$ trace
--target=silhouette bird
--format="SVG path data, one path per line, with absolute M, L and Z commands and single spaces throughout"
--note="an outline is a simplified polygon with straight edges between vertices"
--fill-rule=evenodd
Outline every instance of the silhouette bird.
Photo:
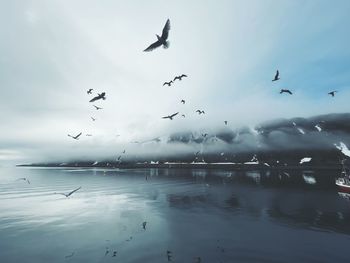
M 339 92 L 337 91 L 332 91 L 327 94 L 332 95 L 330 96 L 334 97 L 336 92 Z
M 290 90 L 286 89 L 281 89 L 280 94 L 285 93 L 287 93 L 291 95 L 293 94 Z
M 70 258 L 74 256 L 75 252 L 73 252 L 69 255 L 66 255 L 65 258 Z
M 116 257 L 117 253 L 117 251 L 114 251 L 112 257 Z
M 277 69 L 274 79 L 271 81 L 276 81 L 280 79 L 279 76 L 279 72 Z
M 170 87 L 173 82 L 174 81 L 168 81 L 170 82 L 165 82 L 164 81 L 163 86 L 168 85 Z
M 16 180 L 21 180 L 26 181 L 29 185 L 30 183 L 30 181 L 26 178 L 20 178 Z
M 69 134 L 67 135 L 70 137 L 76 140 L 79 140 L 79 136 L 80 137 L 82 133 L 81 131 L 78 135 L 74 136 L 73 136 Z
M 55 192 L 54 194 L 58 194 L 63 195 L 68 198 L 70 196 L 74 193 L 81 189 L 81 187 L 79 187 L 74 190 L 66 194 L 67 193 L 59 193 Z
M 166 119 L 167 119 L 167 118 L 171 120 L 173 120 L 173 118 L 180 112 L 176 112 L 178 113 L 175 113 L 171 115 L 163 117 L 161 118 Z
M 204 114 L 205 114 L 204 110 L 196 110 L 196 111 L 199 115 Z
M 117 161 L 120 161 L 122 156 L 120 156 L 122 155 L 118 156 Z
M 226 126 L 228 122 L 226 121 L 224 121 L 224 123 Z
M 89 89 L 87 92 L 87 94 L 92 94 L 93 89 Z
M 125 148 L 122 153 L 125 154 L 126 152 Z
M 185 114 L 180 115 L 184 118 L 185 118 Z
M 168 261 L 171 261 L 172 256 L 172 252 L 168 250 L 167 251 L 167 257 Z
M 181 102 L 183 104 L 185 104 L 185 100 L 182 99 Z
M 143 229 L 146 230 L 146 226 L 147 222 L 145 220 L 142 224 Z M 146 178 L 146 180 L 147 180 L 147 179 Z
M 109 249 L 110 248 L 106 247 L 105 256 L 108 254 L 109 254 Z
M 163 46 L 163 48 L 168 48 L 170 44 L 169 41 L 167 41 L 169 35 L 170 25 L 170 20 L 168 19 L 162 31 L 162 36 L 156 35 L 158 40 L 145 49 L 144 52 L 149 52 L 161 46 Z
M 96 119 L 92 117 L 91 116 L 92 121 L 96 121 Z
M 183 74 L 178 76 L 177 75 L 174 79 L 174 82 L 176 80 L 180 80 L 181 81 L 183 77 L 187 77 L 187 75 Z
M 105 97 L 106 93 L 104 92 L 103 91 L 100 95 L 98 92 L 98 96 L 96 96 L 89 101 L 89 102 L 93 102 L 101 99 L 105 100 L 107 98 Z
M 104 109 L 95 105 L 92 105 L 97 109 L 95 110 L 99 110 Z

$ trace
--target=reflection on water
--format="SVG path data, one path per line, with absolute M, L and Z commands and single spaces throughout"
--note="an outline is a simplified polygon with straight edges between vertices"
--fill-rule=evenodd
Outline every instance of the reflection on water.
M 327 171 L 233 171 L 198 169 L 194 170 L 180 169 L 146 169 L 124 170 L 92 169 L 71 169 L 1 168 L 0 173 L 0 262 L 167 262 L 167 250 L 172 251 L 173 262 L 193 262 L 197 256 L 205 262 L 349 262 L 346 254 L 350 233 L 350 201 L 349 194 L 338 192 L 334 185 L 334 179 L 338 174 Z M 81 189 L 68 198 L 53 192 L 68 192 L 81 185 Z M 17 178 L 28 178 L 31 184 Z M 147 222 L 147 228 L 143 229 L 142 222 Z

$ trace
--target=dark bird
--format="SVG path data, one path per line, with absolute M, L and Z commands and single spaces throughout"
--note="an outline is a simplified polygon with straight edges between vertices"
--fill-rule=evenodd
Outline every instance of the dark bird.
M 69 134 L 67 135 L 70 137 L 76 140 L 79 140 L 79 136 L 80 137 L 82 133 L 81 131 L 78 135 L 74 136 L 73 136 Z
M 146 226 L 147 222 L 145 220 L 142 224 L 143 229 L 146 230 Z
M 125 154 L 126 152 L 125 148 L 122 153 Z
M 104 92 L 103 91 L 100 95 L 98 92 L 98 95 L 91 99 L 89 102 L 93 102 L 101 99 L 105 100 L 107 98 L 105 97 L 106 93 Z
M 92 121 L 96 121 L 96 119 L 92 117 L 91 116 Z
M 228 122 L 226 121 L 224 121 L 224 122 L 226 126 Z
M 187 77 L 187 75 L 183 74 L 178 76 L 177 75 L 174 79 L 174 82 L 176 80 L 180 80 L 181 81 L 183 77 Z
M 172 252 L 168 250 L 167 251 L 167 257 L 168 261 L 171 261 L 172 256 Z
M 184 118 L 185 118 L 185 114 L 180 115 Z
M 163 48 L 168 48 L 170 44 L 169 41 L 167 41 L 169 35 L 170 25 L 170 20 L 168 19 L 163 29 L 162 34 L 161 36 L 157 35 L 156 35 L 158 40 L 145 49 L 144 52 L 149 52 L 161 46 L 163 46 Z
M 87 92 L 87 94 L 92 94 L 93 89 L 89 89 Z
M 106 247 L 105 256 L 108 254 L 109 254 L 109 249 L 110 248 Z
M 330 96 L 334 97 L 336 92 L 339 92 L 337 91 L 332 91 L 327 94 L 332 95 Z
M 173 82 L 174 81 L 168 81 L 170 82 L 165 82 L 164 81 L 163 86 L 168 85 L 170 87 Z
M 78 187 L 78 188 L 68 193 L 69 194 L 63 193 L 59 193 L 55 192 L 54 194 L 58 194 L 63 195 L 68 198 L 70 196 L 77 191 L 81 189 L 81 187 Z
M 114 251 L 112 257 L 116 257 L 117 253 L 117 251 Z
M 280 94 L 285 93 L 287 93 L 291 95 L 293 94 L 290 90 L 286 89 L 281 89 Z
M 95 105 L 92 105 L 97 109 L 95 110 L 99 110 L 104 109 Z
M 30 183 L 30 181 L 26 178 L 20 178 L 16 180 L 21 180 L 26 181 L 29 185 Z
M 117 161 L 120 161 L 122 156 L 120 156 L 122 155 L 118 156 Z
M 185 100 L 182 99 L 181 102 L 183 104 L 185 104 Z
M 65 258 L 70 258 L 74 256 L 75 252 L 73 252 L 69 255 L 65 256 Z
M 204 114 L 205 114 L 204 110 L 196 110 L 196 111 L 199 115 Z
M 280 79 L 279 76 L 279 72 L 277 69 L 274 79 L 271 81 L 276 81 Z
M 180 112 L 176 112 L 178 113 L 175 113 L 171 115 L 163 117 L 161 118 L 166 119 L 167 119 L 167 118 L 171 120 L 173 120 L 173 118 Z

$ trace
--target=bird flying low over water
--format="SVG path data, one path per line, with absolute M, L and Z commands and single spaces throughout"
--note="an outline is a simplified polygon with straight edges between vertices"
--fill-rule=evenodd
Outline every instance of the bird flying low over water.
M 100 93 L 102 94 L 98 94 L 98 96 L 96 96 L 89 101 L 89 102 L 93 102 L 101 99 L 105 100 L 106 99 L 105 94 L 106 96 L 105 92 Z
M 87 92 L 87 94 L 92 94 L 93 89 L 88 89 Z
M 277 69 L 274 79 L 271 81 L 276 81 L 280 79 L 279 76 L 279 72 Z
M 280 94 L 285 93 L 289 93 L 291 96 L 293 94 L 290 90 L 286 89 L 281 89 Z
M 167 118 L 171 120 L 173 120 L 173 118 L 180 112 L 176 112 L 178 113 L 175 113 L 171 115 L 163 117 L 161 118 L 166 119 L 167 119 Z
M 29 185 L 30 183 L 30 181 L 26 178 L 20 178 L 16 180 L 21 180 L 26 181 Z
M 180 80 L 181 81 L 183 77 L 189 77 L 187 75 L 183 74 L 178 76 L 177 75 L 174 79 L 174 82 L 176 80 Z
M 183 104 L 185 104 L 185 100 L 182 99 L 181 102 Z
M 67 135 L 70 137 L 76 140 L 79 140 L 79 136 L 80 137 L 82 133 L 81 131 L 78 135 L 74 136 L 73 136 L 69 134 Z
M 79 187 L 74 190 L 66 194 L 67 193 L 59 193 L 55 192 L 54 194 L 58 194 L 63 195 L 68 198 L 70 196 L 77 191 L 81 189 L 81 187 Z
M 196 110 L 196 111 L 199 115 L 204 114 L 205 114 L 204 110 Z
M 332 91 L 327 94 L 332 95 L 330 96 L 334 97 L 336 92 L 339 92 L 337 91 Z
M 94 106 L 96 110 L 99 110 L 104 109 L 95 105 L 92 106 Z
M 173 82 L 174 81 L 168 81 L 170 82 L 165 82 L 164 81 L 163 86 L 168 85 L 170 87 Z
M 161 36 L 157 35 L 156 35 L 158 40 L 145 49 L 144 52 L 149 52 L 161 46 L 163 46 L 163 48 L 168 48 L 170 44 L 169 41 L 167 41 L 169 35 L 170 25 L 170 20 L 168 19 L 163 29 L 162 34 Z

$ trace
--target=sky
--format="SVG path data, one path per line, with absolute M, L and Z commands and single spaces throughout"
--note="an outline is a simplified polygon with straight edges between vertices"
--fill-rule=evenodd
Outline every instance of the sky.
M 275 118 L 305 117 L 328 113 L 349 112 L 350 84 L 349 14 L 350 2 L 346 0 L 327 1 L 285 0 L 281 1 L 271 0 L 228 1 L 224 0 L 130 1 L 107 0 L 101 1 L 84 0 L 64 1 L 28 1 L 0 1 L 0 116 L 2 123 L 0 134 L 0 163 L 18 163 L 78 155 L 87 152 L 107 155 L 126 147 L 131 141 L 148 139 L 182 130 L 209 129 L 219 128 L 226 119 L 232 128 L 244 125 L 252 125 Z M 142 51 L 157 39 L 168 17 L 171 22 L 169 49 L 160 48 L 148 53 Z M 91 97 L 85 93 L 90 87 L 96 92 L 106 92 L 107 100 L 95 103 L 104 108 L 96 112 L 89 101 Z M 162 87 L 163 82 L 183 73 L 189 77 L 169 87 Z M 178 112 L 186 114 L 186 118 L 176 118 L 173 122 L 160 117 Z M 92 137 L 83 137 L 78 141 L 73 140 L 66 135 L 80 133 L 92 133 Z M 278 94 L 281 88 L 293 90 L 293 96 Z M 271 81 L 278 68 L 282 78 L 276 82 Z M 330 90 L 339 90 L 334 99 L 327 95 Z M 196 109 L 206 110 L 205 117 L 195 114 Z M 181 99 L 187 100 L 185 106 L 180 103 Z M 98 120 L 92 123 L 91 116 Z

